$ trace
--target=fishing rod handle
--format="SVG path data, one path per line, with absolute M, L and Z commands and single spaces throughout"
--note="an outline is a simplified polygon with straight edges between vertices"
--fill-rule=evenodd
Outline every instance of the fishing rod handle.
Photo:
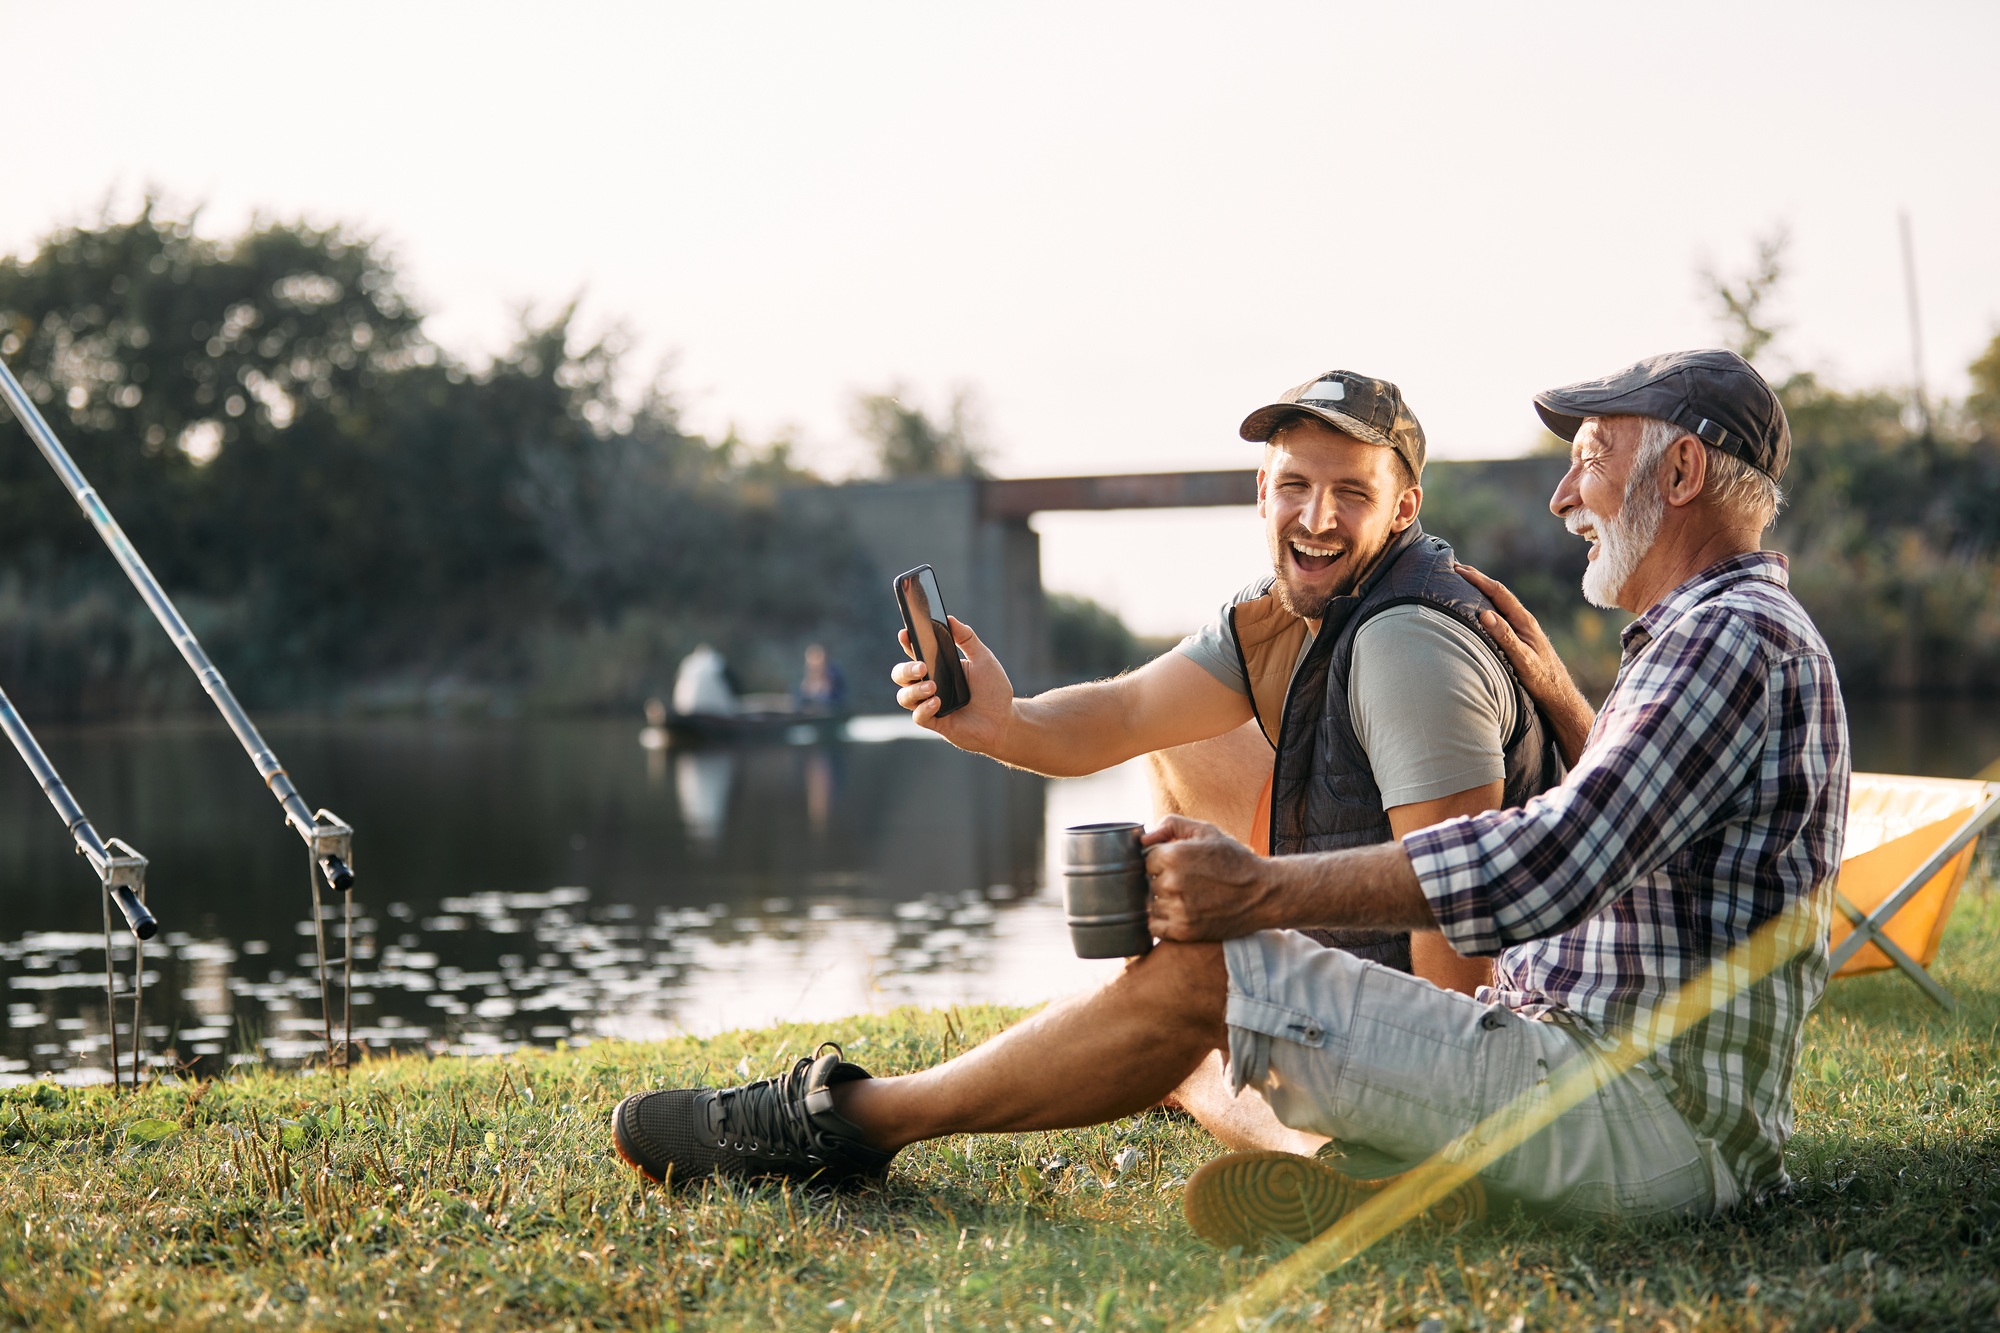
M 140 941 L 152 939 L 158 932 L 158 922 L 130 886 L 118 883 L 110 889 L 112 899 L 119 909 L 133 935 Z
M 337 892 L 345 893 L 352 889 L 355 874 L 342 857 L 335 855 L 329 855 L 319 858 L 319 866 L 329 886 Z

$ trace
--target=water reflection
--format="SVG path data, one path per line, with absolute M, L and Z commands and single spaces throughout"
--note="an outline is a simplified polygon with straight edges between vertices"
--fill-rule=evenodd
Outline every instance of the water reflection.
M 641 746 L 634 727 L 613 722 L 470 726 L 412 722 L 267 727 L 301 784 L 355 820 L 360 877 L 352 929 L 355 1037 L 371 1049 L 476 1053 L 617 1036 L 641 1038 L 877 1010 L 905 1003 L 1034 1002 L 1084 986 L 1119 966 L 1073 959 L 1054 894 L 1053 828 L 1144 814 L 1147 800 L 1136 765 L 1086 779 L 1050 782 L 959 753 L 896 718 L 861 718 L 840 741 L 692 750 Z M 129 838 L 152 859 L 149 899 L 165 929 L 145 950 L 145 1042 L 153 1063 L 306 1060 L 322 1050 L 307 866 L 228 734 L 204 725 L 45 732 L 42 741 L 104 831 Z M 98 890 L 23 769 L 0 765 L 0 966 L 8 1012 L 0 1037 L 0 1083 L 48 1072 L 71 1082 L 109 1080 Z M 1851 711 L 1858 768 L 1963 776 L 2000 755 L 2000 708 L 1970 703 L 1865 705 Z M 325 922 L 336 958 L 349 934 L 337 902 Z M 113 947 L 128 988 L 134 943 L 121 933 Z M 119 1048 L 130 1053 L 130 1004 L 121 1001 Z
M 678 753 L 674 757 L 675 785 L 682 819 L 692 844 L 706 851 L 714 851 L 721 841 L 736 767 L 736 756 L 732 749 L 718 747 Z
M 475 729 L 418 723 L 270 729 L 304 787 L 336 794 L 357 826 L 360 885 L 352 926 L 355 1039 L 372 1049 L 471 1053 L 614 1036 L 647 1037 L 880 1009 L 902 1003 L 1031 1002 L 1078 987 L 1105 970 L 1070 958 L 1057 904 L 1045 894 L 1045 823 L 1139 814 L 1145 793 L 1135 770 L 1054 785 L 917 738 L 903 719 L 862 720 L 846 741 L 649 751 L 628 726 L 589 723 Z M 145 949 L 147 1046 L 153 1064 L 310 1060 L 323 1051 L 307 871 L 227 737 L 200 727 L 63 733 L 43 738 L 104 827 L 118 829 L 153 858 L 150 899 L 166 930 Z M 19 934 L 0 948 L 11 1008 L 0 1042 L 0 1082 L 48 1072 L 73 1083 L 109 1079 L 98 896 L 35 804 L 40 793 L 11 771 L 0 778 L 0 882 Z M 349 936 L 340 903 L 327 904 L 325 927 L 336 959 Z M 119 935 L 113 947 L 128 988 L 133 942 Z M 130 1054 L 129 1004 L 121 1003 L 119 1046 Z

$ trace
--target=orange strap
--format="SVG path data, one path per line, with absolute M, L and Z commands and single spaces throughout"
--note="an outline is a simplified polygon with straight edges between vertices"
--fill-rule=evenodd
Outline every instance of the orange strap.
M 1250 830 L 1249 846 L 1256 854 L 1269 856 L 1270 852 L 1269 844 L 1274 774 L 1267 775 L 1259 796 Z

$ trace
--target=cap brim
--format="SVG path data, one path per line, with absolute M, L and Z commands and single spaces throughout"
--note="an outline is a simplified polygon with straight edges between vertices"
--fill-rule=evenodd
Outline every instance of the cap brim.
M 1566 441 L 1573 442 L 1587 416 L 1600 413 L 1576 414 L 1562 410 L 1563 405 L 1556 401 L 1550 401 L 1552 395 L 1538 395 L 1534 401 L 1535 409 L 1547 428 L 1553 433 Z
M 1277 403 L 1258 408 L 1246 417 L 1239 427 L 1240 438 L 1254 442 L 1267 442 L 1287 421 L 1305 417 L 1319 421 L 1340 432 L 1363 442 L 1390 448 L 1396 446 L 1378 430 L 1348 415 L 1327 409 L 1295 403 Z

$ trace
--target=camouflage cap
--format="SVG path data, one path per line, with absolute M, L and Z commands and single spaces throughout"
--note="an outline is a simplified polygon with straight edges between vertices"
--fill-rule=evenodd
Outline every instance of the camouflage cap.
M 1393 450 L 1407 464 L 1413 477 L 1421 478 L 1426 456 L 1425 434 L 1394 383 L 1336 369 L 1286 391 L 1278 401 L 1255 410 L 1244 419 L 1238 431 L 1244 440 L 1266 442 L 1286 423 L 1303 417 L 1315 419 L 1353 438 Z

